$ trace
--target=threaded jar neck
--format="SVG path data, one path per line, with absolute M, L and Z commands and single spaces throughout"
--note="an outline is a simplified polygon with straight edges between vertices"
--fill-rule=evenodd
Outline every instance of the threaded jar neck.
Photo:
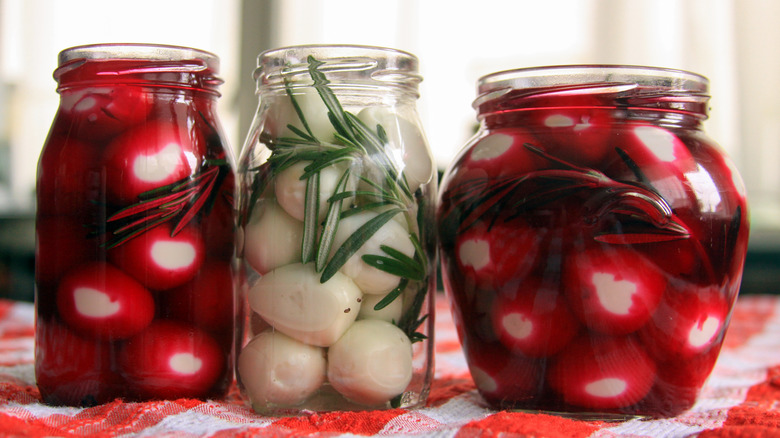
M 708 91 L 709 82 L 707 78 L 687 71 L 652 67 L 613 65 L 573 65 L 530 68 L 503 71 L 484 76 L 478 80 L 478 96 L 473 104 L 481 121 L 511 120 L 513 113 L 563 106 L 581 106 L 593 109 L 602 109 L 624 114 L 626 118 L 667 120 L 672 124 L 697 124 L 707 118 L 709 96 Z
M 218 88 L 224 81 L 218 77 L 219 67 L 219 59 L 215 54 L 197 49 L 179 46 L 140 44 L 97 44 L 68 48 L 59 53 L 58 66 L 53 75 L 58 84 L 58 92 L 74 87 L 106 86 L 120 84 L 154 87 L 161 87 L 194 91 L 205 91 L 219 96 Z
M 323 74 L 329 88 L 340 94 L 355 94 L 390 93 L 413 99 L 419 98 L 418 86 L 422 79 L 418 72 L 418 59 L 412 54 L 394 49 L 370 46 L 348 45 L 307 45 L 286 47 L 263 52 L 257 57 L 257 68 L 254 73 L 258 94 L 283 92 L 286 88 L 311 87 L 316 81 L 312 74 L 313 67 Z

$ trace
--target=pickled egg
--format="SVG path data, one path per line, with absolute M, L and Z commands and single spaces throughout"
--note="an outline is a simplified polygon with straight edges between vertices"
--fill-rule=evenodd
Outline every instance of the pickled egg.
M 301 261 L 301 243 L 303 236 L 303 223 L 287 214 L 274 200 L 266 200 L 262 209 L 256 210 L 245 227 L 243 251 L 245 260 L 260 274 L 264 274 L 280 266 Z
M 347 331 L 328 351 L 328 380 L 336 390 L 350 400 L 367 405 L 377 405 L 387 402 L 402 393 L 411 381 L 413 368 L 412 363 L 412 348 L 408 337 L 395 325 L 379 320 L 362 320 L 354 323 Z
M 275 328 L 289 336 L 302 342 L 318 346 L 330 346 L 338 340 L 356 319 L 361 307 L 362 292 L 350 278 L 338 272 L 325 283 L 320 283 L 320 274 L 315 271 L 313 264 L 302 264 L 298 263 L 283 266 L 272 271 L 260 278 L 250 289 L 248 297 L 250 307 Z
M 428 183 L 433 178 L 433 161 L 428 151 L 426 139 L 421 128 L 393 111 L 384 107 L 376 106 L 370 106 L 361 110 L 356 116 L 361 120 L 375 133 L 377 129 L 377 125 L 381 125 L 387 135 L 389 141 L 386 150 L 388 154 L 405 176 L 412 193 L 422 184 Z
M 326 365 L 325 352 L 323 348 L 305 344 L 277 331 L 270 329 L 264 331 L 253 338 L 240 353 L 238 363 L 238 375 L 251 401 L 257 404 L 296 405 L 302 403 L 324 383 L 326 374 Z
M 344 274 L 353 279 L 356 285 L 366 294 L 387 294 L 399 285 L 400 277 L 378 269 L 364 262 L 361 257 L 368 254 L 384 256 L 388 256 L 380 247 L 384 245 L 391 247 L 410 257 L 414 255 L 415 248 L 409 237 L 409 232 L 398 222 L 391 220 L 375 232 L 347 261 L 341 269 Z M 332 251 L 336 251 L 343 243 L 363 225 L 377 215 L 373 212 L 363 212 L 347 217 L 340 221 L 339 226 L 336 232 Z
M 335 130 L 328 116 L 328 110 L 318 93 L 313 87 L 297 87 L 292 91 L 295 101 L 302 113 L 312 134 L 321 142 L 334 142 Z M 303 132 L 307 132 L 289 95 L 286 94 L 276 102 L 269 106 L 265 119 L 264 131 L 274 138 L 283 137 L 299 137 L 287 125 L 292 125 Z
M 303 221 L 305 216 L 305 199 L 307 180 L 301 178 L 305 169 L 311 162 L 301 161 L 280 172 L 275 181 L 275 195 L 280 206 L 291 216 L 299 221 Z M 333 195 L 340 179 L 346 169 L 347 164 L 339 163 L 321 169 L 319 173 L 318 214 L 319 221 L 325 218 L 329 206 L 328 199 Z

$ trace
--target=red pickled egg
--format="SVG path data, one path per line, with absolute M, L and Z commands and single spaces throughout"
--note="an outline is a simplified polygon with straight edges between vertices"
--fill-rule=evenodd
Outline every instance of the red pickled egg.
M 63 321 L 76 331 L 86 336 L 102 339 L 120 339 L 129 337 L 143 330 L 153 320 L 155 309 L 154 301 L 150 292 L 137 281 L 115 267 L 105 262 L 93 262 L 78 267 L 68 273 L 62 280 L 57 290 L 57 306 Z
M 98 145 L 62 135 L 56 134 L 51 134 L 46 142 L 44 151 L 38 164 L 36 193 L 37 197 L 37 211 L 42 214 L 75 215 L 91 207 L 90 202 L 99 200 L 101 196 L 102 169 L 99 162 L 100 150 Z
M 478 139 L 463 157 L 461 167 L 467 170 L 472 170 L 474 174 L 482 173 L 486 176 L 493 178 L 510 175 L 518 175 L 525 172 L 542 168 L 550 164 L 530 150 L 527 146 L 538 146 L 539 142 L 529 133 L 525 130 L 516 128 L 498 130 Z
M 119 366 L 123 375 L 134 392 L 143 398 L 166 399 L 173 399 L 185 397 L 204 397 L 224 373 L 226 366 L 226 358 L 217 342 L 205 332 L 191 325 L 159 319 L 142 332 L 126 341 L 119 354 Z
M 541 357 L 555 354 L 567 345 L 574 337 L 579 329 L 579 325 L 569 309 L 557 283 L 551 284 L 544 283 L 536 278 L 529 278 L 511 289 L 511 294 L 505 289 L 495 299 L 493 313 L 493 327 L 501 343 L 513 352 L 533 357 Z
M 512 354 L 501 346 L 485 343 L 472 343 L 466 349 L 469 371 L 479 392 L 489 403 L 507 408 L 515 407 L 525 401 L 532 399 L 543 387 L 543 368 L 538 361 L 525 357 Z
M 610 146 L 621 151 L 621 155 L 607 166 L 605 173 L 616 179 L 644 180 L 649 184 L 674 208 L 688 206 L 692 201 L 694 195 L 685 175 L 697 170 L 697 163 L 686 144 L 670 130 L 648 123 L 642 122 L 629 124 L 614 133 Z M 636 175 L 637 169 L 642 175 Z
M 123 270 L 151 289 L 156 290 L 166 290 L 182 285 L 195 277 L 205 258 L 205 249 L 201 236 L 195 228 L 189 227 L 184 228 L 174 236 L 170 235 L 173 227 L 169 224 L 162 224 L 148 230 L 109 250 L 108 254 L 111 261 Z
M 123 204 L 137 202 L 139 194 L 171 184 L 193 174 L 199 167 L 197 148 L 201 142 L 183 127 L 170 123 L 155 122 L 140 125 L 114 139 L 106 148 L 104 158 L 106 169 L 106 185 L 108 196 L 114 203 Z
M 35 275 L 38 284 L 55 285 L 64 274 L 71 269 L 83 263 L 97 259 L 99 243 L 87 236 L 88 231 L 80 220 L 67 216 L 39 216 L 36 219 Z
M 611 409 L 629 406 L 638 402 L 647 395 L 653 384 L 656 374 L 656 365 L 642 348 L 641 344 L 631 337 L 618 337 L 598 335 L 578 337 L 556 357 L 547 374 L 547 380 L 551 387 L 560 394 L 565 402 L 572 405 L 590 409 Z
M 713 349 L 705 354 L 686 360 L 672 360 L 665 362 L 659 362 L 657 367 L 658 373 L 655 384 L 639 409 L 653 415 L 670 416 L 675 416 L 693 406 L 696 401 L 701 389 L 713 369 L 719 353 L 718 349 Z
M 36 383 L 45 402 L 52 405 L 91 406 L 110 401 L 122 395 L 123 381 L 120 375 L 111 367 L 111 344 L 81 337 L 61 324 L 50 321 L 38 323 L 36 331 L 36 348 L 35 352 L 36 370 Z
M 231 266 L 225 262 L 206 262 L 194 278 L 186 284 L 166 292 L 162 298 L 164 302 L 161 311 L 176 319 L 192 323 L 203 329 L 214 332 L 218 332 L 230 329 L 234 321 L 234 301 L 233 276 Z
M 516 220 L 509 222 L 497 221 L 491 225 L 484 221 L 479 222 L 456 237 L 456 259 L 458 267 L 465 276 L 478 288 L 493 290 L 506 286 L 517 285 L 526 276 L 533 266 L 539 251 L 540 242 L 539 233 L 525 223 Z
M 660 360 L 671 360 L 688 361 L 705 354 L 714 349 L 719 350 L 725 333 L 729 312 L 729 307 L 723 293 L 716 287 L 690 285 L 683 288 L 670 289 L 664 296 L 651 320 L 640 332 L 641 339 L 653 356 Z
M 533 127 L 532 132 L 538 140 L 537 144 L 549 154 L 574 165 L 591 167 L 599 164 L 609 151 L 608 144 L 613 121 L 610 109 L 601 107 L 599 99 L 592 96 L 562 96 L 560 97 L 539 99 L 537 105 L 534 110 L 528 112 L 528 118 Z
M 233 202 L 234 178 L 232 172 L 225 180 L 220 187 L 213 188 L 219 191 L 215 199 L 213 206 L 207 215 L 202 216 L 200 226 L 209 257 L 216 258 L 227 261 L 231 260 L 235 252 L 236 228 L 232 202 Z
M 64 90 L 61 94 L 61 111 L 71 122 L 74 128 L 72 132 L 80 138 L 102 140 L 116 134 L 144 121 L 151 111 L 153 104 L 152 94 L 140 87 L 126 86 L 113 86 L 111 87 L 91 87 L 72 90 Z
M 569 305 L 582 322 L 591 329 L 610 334 L 627 334 L 640 328 L 648 321 L 658 305 L 667 285 L 666 279 L 657 266 L 638 253 L 628 248 L 617 247 L 609 248 L 594 247 L 573 254 L 566 259 L 563 275 L 564 289 L 569 301 Z

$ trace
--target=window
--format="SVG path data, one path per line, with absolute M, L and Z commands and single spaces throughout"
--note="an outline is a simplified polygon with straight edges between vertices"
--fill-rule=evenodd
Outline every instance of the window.
M 234 124 L 235 114 L 228 105 L 239 81 L 236 58 L 239 45 L 238 18 L 240 0 L 178 0 L 174 1 L 138 0 L 131 2 L 108 2 L 97 0 L 76 0 L 65 2 L 53 0 L 0 0 L 0 213 L 32 210 L 37 159 L 58 105 L 52 73 L 57 66 L 58 51 L 75 45 L 110 42 L 158 43 L 191 46 L 217 53 L 222 59 L 222 76 L 227 80 L 222 90 L 225 96 L 222 118 L 226 128 Z
M 59 50 L 77 44 L 116 41 L 136 41 L 188 45 L 216 52 L 222 60 L 224 84 L 220 111 L 233 148 L 237 154 L 257 103 L 251 74 L 259 51 L 284 45 L 312 43 L 347 43 L 389 46 L 409 51 L 419 56 L 423 77 L 419 107 L 426 131 L 439 166 L 444 168 L 472 133 L 475 123 L 472 107 L 476 80 L 484 74 L 510 68 L 555 64 L 588 63 L 642 64 L 685 69 L 709 76 L 712 88 L 712 112 L 705 129 L 733 156 L 747 184 L 751 199 L 754 228 L 780 228 L 780 124 L 780 30 L 772 20 L 780 15 L 780 3 L 769 0 L 555 0 L 542 2 L 526 0 L 383 0 L 210 0 L 172 1 L 136 0 L 133 5 L 95 0 L 0 0 L 0 211 L 6 206 L 29 207 L 34 183 L 35 163 L 56 107 L 57 98 L 51 76 Z

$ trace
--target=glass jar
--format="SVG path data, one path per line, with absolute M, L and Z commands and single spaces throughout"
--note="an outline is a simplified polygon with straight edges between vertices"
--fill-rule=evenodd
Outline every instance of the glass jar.
M 242 391 L 257 412 L 275 414 L 315 411 L 374 409 L 418 406 L 426 400 L 432 374 L 433 305 L 436 287 L 435 266 L 434 198 L 437 183 L 432 158 L 414 105 L 418 96 L 418 60 L 411 54 L 386 48 L 355 46 L 297 46 L 261 52 L 255 74 L 259 106 L 238 163 L 241 290 L 249 310 L 246 333 L 237 364 L 237 378 Z
M 235 187 L 234 166 L 216 112 L 218 94 L 218 57 L 192 48 L 151 45 L 111 44 L 74 47 L 61 52 L 55 74 L 61 101 L 38 163 L 36 232 L 36 377 L 43 399 L 50 404 L 91 405 L 120 397 L 130 400 L 219 397 L 225 394 L 233 378 L 236 303 L 231 263 L 235 256 L 235 224 L 232 204 Z
M 560 66 L 499 72 L 480 78 L 475 106 L 481 126 L 443 175 L 437 215 L 444 282 L 472 376 L 481 395 L 494 408 L 543 410 L 553 412 L 661 416 L 675 415 L 691 407 L 716 361 L 739 288 L 750 229 L 744 185 L 729 158 L 701 129 L 707 115 L 708 79 L 685 71 L 626 66 Z

